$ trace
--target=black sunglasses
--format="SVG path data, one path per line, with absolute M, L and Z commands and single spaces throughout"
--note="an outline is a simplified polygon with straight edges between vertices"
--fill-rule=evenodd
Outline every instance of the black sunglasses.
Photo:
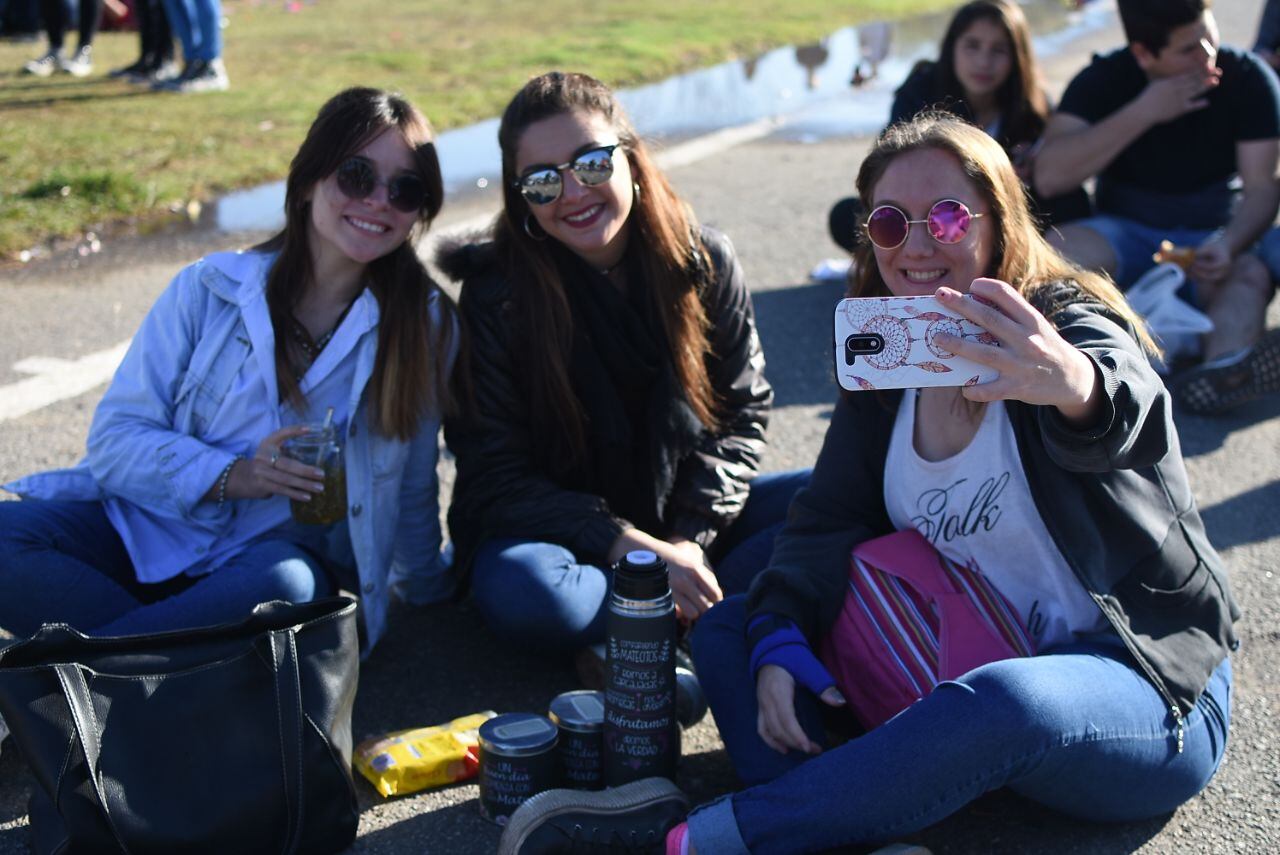
M 419 213 L 427 201 L 426 185 L 420 176 L 410 173 L 400 174 L 388 181 L 380 180 L 372 163 L 364 157 L 352 156 L 340 164 L 335 173 L 336 182 L 340 191 L 350 199 L 359 200 L 368 198 L 378 186 L 385 186 L 387 190 L 387 201 L 394 208 L 405 213 Z
M 591 149 L 579 155 L 569 162 L 557 165 L 536 166 L 529 169 L 513 183 L 528 203 L 535 205 L 550 204 L 560 197 L 563 190 L 563 170 L 571 170 L 578 182 L 584 186 L 597 186 L 609 181 L 613 173 L 613 152 L 620 147 L 620 143 Z

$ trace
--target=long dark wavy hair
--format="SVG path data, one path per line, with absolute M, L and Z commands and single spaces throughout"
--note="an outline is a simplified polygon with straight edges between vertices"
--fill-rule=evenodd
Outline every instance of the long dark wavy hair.
M 862 163 L 857 180 L 858 193 L 870 209 L 876 204 L 875 189 L 887 168 L 898 157 L 917 150 L 934 149 L 952 156 L 989 206 L 989 218 L 982 221 L 994 230 L 995 239 L 990 269 L 982 274 L 1007 282 L 1032 303 L 1037 291 L 1058 282 L 1073 281 L 1088 299 L 1096 301 L 1127 322 L 1141 346 L 1149 354 L 1160 353 L 1141 318 L 1109 279 L 1076 266 L 1053 249 L 1042 236 L 1028 207 L 1025 190 L 1004 150 L 990 136 L 972 125 L 946 113 L 925 113 L 908 122 L 897 123 L 886 130 Z M 864 234 L 856 253 L 856 275 L 850 295 L 856 297 L 891 295 L 881 275 L 871 242 Z
M 399 95 L 371 88 L 351 88 L 334 95 L 320 110 L 290 166 L 286 185 L 285 224 L 280 232 L 254 249 L 280 253 L 267 278 L 266 296 L 276 341 L 275 359 L 280 396 L 301 410 L 305 405 L 288 348 L 291 313 L 313 280 L 312 255 L 309 244 L 310 194 L 315 185 L 335 172 L 339 165 L 384 132 L 393 131 L 402 135 L 412 151 L 416 168 L 426 187 L 426 203 L 410 236 L 398 248 L 366 265 L 369 287 L 379 305 L 378 346 L 370 387 L 369 422 L 381 435 L 409 440 L 426 414 L 453 409 L 447 374 L 447 356 L 453 346 L 456 312 L 452 302 L 430 276 L 414 250 L 414 241 L 426 230 L 443 205 L 443 182 L 431 127 L 421 112 Z M 427 303 L 434 293 L 443 310 L 433 319 Z
M 493 227 L 497 257 L 514 285 L 514 297 L 530 335 L 526 341 L 533 431 L 578 460 L 586 451 L 585 413 L 571 385 L 568 362 L 573 338 L 573 318 L 554 253 L 560 246 L 553 240 L 535 239 L 524 228 L 530 210 L 516 185 L 516 154 L 521 137 L 533 123 L 565 113 L 578 112 L 602 115 L 616 133 L 638 190 L 629 219 L 628 255 L 635 260 L 641 275 L 634 285 L 645 288 L 656 317 L 661 320 L 675 374 L 694 413 L 709 430 L 718 426 L 716 397 L 705 364 L 710 351 L 708 320 L 698 289 L 709 274 L 710 262 L 691 211 L 678 197 L 658 168 L 610 88 L 586 74 L 553 71 L 530 80 L 515 96 L 503 113 L 498 134 L 502 155 L 504 209 Z
M 1043 131 L 1049 115 L 1049 104 L 1031 46 L 1030 29 L 1024 14 L 1019 6 L 1008 0 L 973 0 L 959 9 L 952 18 L 941 43 L 939 58 L 935 67 L 936 88 L 947 102 L 966 103 L 964 89 L 955 72 L 955 55 L 959 40 L 974 23 L 983 20 L 991 21 L 1003 30 L 1010 43 L 1013 61 L 1009 76 L 997 91 L 996 96 L 1002 115 L 1000 141 L 1004 146 L 1036 140 Z

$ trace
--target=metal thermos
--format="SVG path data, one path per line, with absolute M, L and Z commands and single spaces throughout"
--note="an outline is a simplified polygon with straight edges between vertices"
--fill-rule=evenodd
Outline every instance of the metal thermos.
M 641 550 L 628 553 L 614 568 L 607 626 L 604 733 L 604 778 L 606 786 L 617 786 L 643 778 L 659 776 L 674 780 L 680 752 L 680 734 L 676 714 L 676 686 L 675 663 L 677 624 L 666 563 L 653 552 Z

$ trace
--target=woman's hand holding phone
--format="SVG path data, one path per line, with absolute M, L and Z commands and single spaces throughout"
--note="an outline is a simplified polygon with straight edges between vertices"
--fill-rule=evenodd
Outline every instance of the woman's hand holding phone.
M 980 278 L 973 281 L 970 292 L 978 300 L 966 300 L 960 292 L 949 288 L 939 288 L 935 296 L 944 306 L 980 326 L 998 339 L 1001 347 L 990 347 L 945 334 L 938 336 L 938 343 L 959 355 L 998 370 L 1000 375 L 995 381 L 963 387 L 962 394 L 968 399 L 979 403 L 1012 398 L 1029 404 L 1056 407 L 1069 422 L 1076 425 L 1089 425 L 1096 419 L 1101 401 L 1101 389 L 1096 366 L 1086 355 L 1062 338 L 1052 324 L 1008 284 L 994 279 Z

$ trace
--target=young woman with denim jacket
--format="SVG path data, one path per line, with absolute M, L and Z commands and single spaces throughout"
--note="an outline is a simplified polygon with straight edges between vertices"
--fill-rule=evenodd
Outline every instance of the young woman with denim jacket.
M 997 369 L 1001 376 L 985 384 L 892 392 L 854 391 L 839 399 L 809 486 L 796 496 L 770 562 L 745 598 L 730 598 L 710 611 L 693 633 L 693 656 L 728 752 L 747 788 L 698 809 L 682 824 L 683 797 L 666 782 L 641 781 L 601 798 L 556 792 L 512 816 L 500 853 L 531 853 L 555 835 L 595 839 L 666 834 L 667 853 L 809 852 L 873 843 L 917 832 L 992 789 L 1007 787 L 1055 810 L 1093 821 L 1137 820 L 1169 812 L 1204 788 L 1224 755 L 1230 716 L 1235 609 L 1223 568 L 1207 538 L 1191 495 L 1165 388 L 1149 364 L 1150 339 L 1113 285 L 1062 260 L 1038 234 L 1010 160 L 992 138 L 961 120 L 933 116 L 890 128 L 862 164 L 857 187 L 874 208 L 864 227 L 855 297 L 933 296 L 985 329 L 1001 346 L 935 335 L 932 344 Z M 988 663 L 944 683 L 881 725 L 836 747 L 827 747 L 822 708 L 839 717 L 845 700 L 813 651 L 832 627 L 850 589 L 850 552 L 865 540 L 915 528 L 949 559 L 976 567 L 1011 602 L 1036 645 L 1036 655 Z
M 32 475 L 5 486 L 27 500 L 0 504 L 0 626 L 25 635 L 47 621 L 63 621 L 93 635 L 147 632 L 234 620 L 267 599 L 305 601 L 343 588 L 360 593 L 365 634 L 371 645 L 382 633 L 391 592 L 422 601 L 446 597 L 452 588 L 441 550 L 436 473 L 437 437 L 456 345 L 454 309 L 416 257 L 412 238 L 441 210 L 442 182 L 430 126 L 420 112 L 398 96 L 371 89 L 350 89 L 324 105 L 292 163 L 286 190 L 286 223 L 280 234 L 247 252 L 213 254 L 180 272 L 149 312 L 94 415 L 85 459 L 73 469 Z M 288 500 L 308 501 L 324 488 L 319 469 L 281 455 L 284 442 L 327 416 L 338 429 L 345 460 L 347 499 L 345 519 L 328 526 L 293 522 Z
M 505 110 L 498 133 L 503 159 L 504 210 L 494 225 L 493 241 L 455 248 L 441 262 L 463 284 L 460 308 L 467 331 L 472 406 L 446 422 L 446 435 L 459 470 L 448 520 L 462 566 L 469 568 L 472 594 L 489 627 L 512 640 L 567 650 L 604 641 L 609 566 L 631 549 L 653 550 L 668 562 L 678 614 L 691 621 L 722 597 L 722 586 L 741 591 L 765 563 L 789 500 L 805 474 L 756 476 L 772 397 L 745 279 L 728 239 L 698 225 L 652 160 L 612 91 L 586 74 L 551 72 L 529 81 Z

